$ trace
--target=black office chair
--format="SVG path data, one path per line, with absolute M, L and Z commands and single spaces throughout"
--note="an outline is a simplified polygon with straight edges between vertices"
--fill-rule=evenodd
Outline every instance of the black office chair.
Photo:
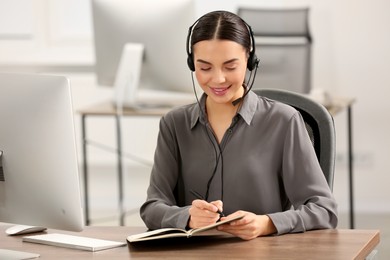
M 322 105 L 314 101 L 305 95 L 285 90 L 271 89 L 255 89 L 254 92 L 258 95 L 290 105 L 300 112 L 305 122 L 307 129 L 321 167 L 329 186 L 332 191 L 333 189 L 334 172 L 335 158 L 335 129 L 333 119 L 327 109 Z

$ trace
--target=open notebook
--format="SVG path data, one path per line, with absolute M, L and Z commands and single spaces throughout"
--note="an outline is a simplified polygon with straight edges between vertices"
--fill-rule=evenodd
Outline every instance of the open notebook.
M 216 227 L 221 226 L 219 225 L 227 224 L 236 220 L 242 219 L 244 216 L 239 214 L 239 216 L 214 223 L 203 227 L 186 230 L 178 228 L 163 228 L 155 230 L 149 231 L 143 233 L 131 235 L 127 237 L 127 241 L 131 243 L 134 242 L 153 240 L 158 239 L 178 237 L 185 237 L 189 238 L 193 236 L 203 234 L 207 236 L 212 236 L 224 234 L 220 231 L 214 232 L 210 232 L 206 233 L 207 231 L 214 230 L 216 231 Z

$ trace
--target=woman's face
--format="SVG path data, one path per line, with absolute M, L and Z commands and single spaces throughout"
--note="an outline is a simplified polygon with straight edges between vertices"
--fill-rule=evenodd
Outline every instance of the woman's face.
M 247 63 L 247 56 L 246 51 L 243 46 L 233 41 L 225 40 L 218 40 L 214 39 L 210 40 L 201 41 L 193 45 L 193 51 L 195 67 L 195 74 L 199 84 L 203 90 L 213 102 L 221 104 L 231 102 L 242 96 L 244 91 L 242 86 L 245 78 Z

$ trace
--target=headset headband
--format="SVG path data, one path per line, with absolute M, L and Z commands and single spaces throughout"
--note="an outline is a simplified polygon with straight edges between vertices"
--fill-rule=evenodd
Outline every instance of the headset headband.
M 259 61 L 255 53 L 255 42 L 253 32 L 251 26 L 244 21 L 241 17 L 239 17 L 242 22 L 244 23 L 247 28 L 248 29 L 251 43 L 251 51 L 250 49 L 247 65 L 248 70 L 251 71 L 258 66 Z M 187 59 L 187 63 L 189 68 L 191 71 L 195 71 L 195 66 L 192 53 L 191 43 L 190 43 L 193 30 L 193 29 L 202 18 L 208 14 L 205 14 L 196 20 L 189 28 L 186 44 Z

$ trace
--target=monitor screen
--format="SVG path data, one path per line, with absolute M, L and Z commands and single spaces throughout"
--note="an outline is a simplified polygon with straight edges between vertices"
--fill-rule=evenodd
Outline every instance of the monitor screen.
M 75 231 L 81 231 L 84 224 L 79 179 L 70 84 L 67 78 L 60 76 L 24 74 L 0 73 L 0 218 L 0 222 L 44 227 Z
M 195 4 L 193 0 L 148 0 L 144 1 L 134 0 L 92 0 L 95 47 L 97 80 L 99 85 L 113 86 L 123 47 L 127 43 L 140 43 L 144 45 L 144 52 L 140 83 L 140 88 L 185 92 L 193 92 L 190 70 L 187 65 L 186 42 L 188 29 L 196 19 Z

